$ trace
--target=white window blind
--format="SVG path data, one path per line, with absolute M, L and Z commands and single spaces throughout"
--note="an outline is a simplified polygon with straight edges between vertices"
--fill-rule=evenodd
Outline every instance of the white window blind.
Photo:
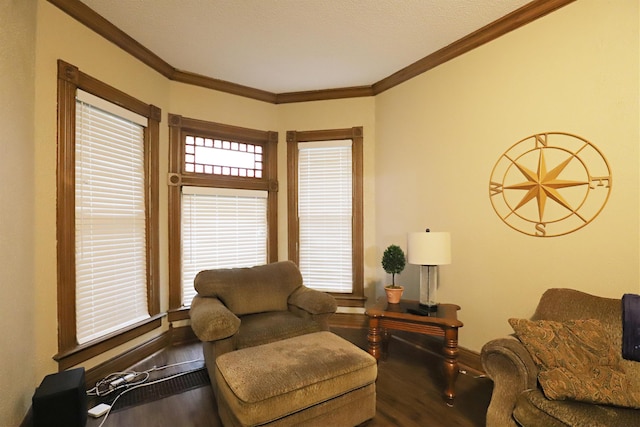
M 149 317 L 147 305 L 145 186 L 144 167 L 144 129 L 147 119 L 138 117 L 133 122 L 128 111 L 79 91 L 76 103 L 75 218 L 76 296 L 76 335 L 79 344 L 90 341 Z M 94 106 L 101 103 L 100 108 Z
M 340 293 L 351 293 L 353 285 L 352 216 L 352 140 L 342 140 L 340 141 L 305 142 L 298 143 L 298 206 L 299 228 L 299 266 L 306 285 L 317 290 Z
M 246 267 L 267 263 L 267 192 L 263 191 L 184 186 L 182 190 L 182 290 L 183 305 L 188 306 L 196 293 L 193 285 L 196 274 L 204 269 Z

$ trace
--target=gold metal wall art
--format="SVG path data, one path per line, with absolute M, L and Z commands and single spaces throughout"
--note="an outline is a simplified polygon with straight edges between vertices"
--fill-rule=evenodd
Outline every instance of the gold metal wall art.
M 601 212 L 609 198 L 612 188 L 612 172 L 607 160 L 597 147 L 587 140 L 577 135 L 561 132 L 548 132 L 529 136 L 514 144 L 500 156 L 492 171 L 489 186 L 489 196 L 494 210 L 504 223 L 515 230 L 534 237 L 551 237 L 565 235 L 580 229 L 590 223 Z

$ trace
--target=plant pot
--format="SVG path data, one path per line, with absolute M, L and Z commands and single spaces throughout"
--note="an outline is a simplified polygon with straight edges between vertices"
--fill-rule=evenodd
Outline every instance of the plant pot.
M 387 301 L 392 304 L 399 303 L 404 289 L 402 286 L 400 286 L 393 288 L 389 286 L 384 287 L 387 297 Z

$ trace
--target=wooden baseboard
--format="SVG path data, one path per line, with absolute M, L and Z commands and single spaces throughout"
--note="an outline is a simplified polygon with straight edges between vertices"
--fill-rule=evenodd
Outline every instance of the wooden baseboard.
M 199 340 L 193 331 L 190 325 L 185 326 L 181 326 L 177 327 L 170 326 L 171 338 L 171 345 L 178 345 L 187 344 L 195 342 Z
M 354 313 L 334 313 L 329 319 L 329 326 L 332 327 L 358 328 L 367 329 L 368 327 L 368 321 L 366 315 L 362 314 Z
M 392 339 L 396 339 L 401 340 L 420 349 L 442 358 L 444 357 L 442 353 L 442 339 L 434 337 L 413 333 L 401 331 L 391 331 L 392 335 Z M 462 347 L 458 347 L 458 362 L 461 369 L 470 371 L 475 375 L 485 375 L 481 362 L 480 354 L 474 351 Z
M 114 372 L 120 372 L 130 367 L 136 363 L 157 352 L 170 344 L 171 340 L 170 332 L 165 332 L 129 350 L 124 353 L 114 357 L 86 371 L 85 375 L 85 379 L 88 389 L 93 387 L 96 382 L 104 378 L 108 375 Z
M 96 382 L 114 372 L 119 372 L 127 369 L 142 360 L 170 345 L 179 345 L 194 342 L 198 340 L 189 325 L 177 327 L 171 326 L 168 331 L 119 355 L 88 370 L 85 374 L 87 389 L 92 388 Z M 400 340 L 442 358 L 442 343 L 441 339 L 414 333 L 399 331 L 392 331 L 392 339 Z M 336 313 L 330 319 L 330 326 L 337 327 L 362 329 L 364 335 L 368 328 L 367 318 L 364 314 Z M 479 353 L 460 347 L 458 359 L 461 369 L 469 370 L 475 375 L 484 375 Z M 31 407 L 28 412 L 20 425 L 26 427 L 30 425 L 32 421 Z
M 188 332 L 181 329 L 187 329 L 192 332 L 190 327 L 172 329 L 141 344 L 90 369 L 86 370 L 85 375 L 85 385 L 87 390 L 93 388 L 98 381 L 115 372 L 120 372 L 125 370 L 142 360 L 170 345 L 176 343 L 174 340 L 174 334 L 176 330 L 181 330 L 177 334 L 180 340 L 187 340 Z M 21 423 L 19 427 L 28 427 L 32 425 L 33 421 L 33 416 L 31 406 Z
M 198 341 L 191 327 L 187 326 L 172 327 L 166 332 L 138 346 L 91 369 L 86 372 L 86 383 L 90 389 L 97 381 L 114 372 L 125 370 L 141 360 L 170 345 L 180 345 Z M 392 337 L 406 342 L 432 354 L 442 357 L 442 340 L 437 338 L 403 331 L 392 331 Z M 355 328 L 362 329 L 365 334 L 368 327 L 367 317 L 363 314 L 337 313 L 330 318 L 329 324 L 333 327 Z M 458 360 L 462 369 L 470 370 L 476 374 L 484 374 L 480 359 L 480 354 L 459 346 Z
M 392 337 L 401 340 L 439 357 L 443 357 L 442 350 L 442 339 L 410 332 L 398 331 L 391 331 Z M 368 320 L 367 316 L 363 314 L 341 313 L 337 313 L 330 317 L 329 323 L 331 327 L 358 328 L 362 329 L 365 334 L 368 327 Z M 471 371 L 475 375 L 483 375 L 485 374 L 482 366 L 479 353 L 467 349 L 463 347 L 458 347 L 458 361 L 462 369 Z

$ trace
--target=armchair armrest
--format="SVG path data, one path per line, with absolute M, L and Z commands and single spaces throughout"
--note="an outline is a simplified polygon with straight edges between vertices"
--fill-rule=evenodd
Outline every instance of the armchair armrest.
M 517 426 L 511 415 L 512 414 L 518 397 L 524 390 L 537 388 L 538 369 L 530 355 L 518 339 L 511 337 L 493 340 L 485 344 L 481 351 L 481 361 L 487 376 L 493 380 L 494 386 L 490 404 L 487 411 L 486 423 L 487 427 Z
M 203 297 L 198 295 L 193 299 L 190 310 L 191 327 L 198 338 L 202 341 L 214 341 L 230 337 L 236 333 L 240 326 L 240 319 L 229 310 L 218 298 L 208 297 Z
M 335 313 L 337 306 L 335 299 L 329 294 L 305 287 L 306 286 L 300 286 L 288 297 L 288 305 L 296 307 L 312 315 Z

